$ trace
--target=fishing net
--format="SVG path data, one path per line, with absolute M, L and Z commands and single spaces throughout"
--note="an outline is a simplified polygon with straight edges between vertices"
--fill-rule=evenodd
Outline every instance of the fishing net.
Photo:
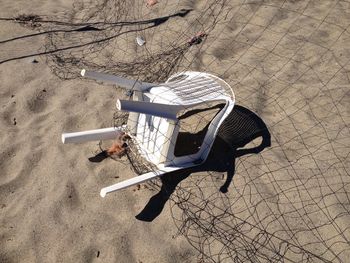
M 20 18 L 16 20 L 45 34 L 47 43 L 40 54 L 46 54 L 48 63 L 56 75 L 64 79 L 76 78 L 81 67 L 144 81 L 162 83 L 173 73 L 189 70 L 212 73 L 229 83 L 236 95 L 236 106 L 221 127 L 209 157 L 208 168 L 163 177 L 163 185 L 158 179 L 151 184 L 170 198 L 170 207 L 179 235 L 185 236 L 191 245 L 199 251 L 199 262 L 345 262 L 350 256 L 349 240 L 350 234 L 349 195 L 350 191 L 349 160 L 349 110 L 350 4 L 346 1 L 293 1 L 256 0 L 162 1 L 150 7 L 144 1 L 87 1 L 75 0 L 73 11 L 57 20 L 50 18 Z M 142 174 L 155 168 L 145 162 L 131 144 L 128 156 L 135 171 Z M 116 115 L 115 120 L 124 120 L 128 117 Z

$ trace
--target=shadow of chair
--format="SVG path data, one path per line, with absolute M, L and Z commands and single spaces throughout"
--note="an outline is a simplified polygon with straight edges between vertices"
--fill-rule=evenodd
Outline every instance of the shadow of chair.
M 236 105 L 220 128 L 210 153 L 205 163 L 199 166 L 166 174 L 161 177 L 162 184 L 160 190 L 156 195 L 152 196 L 144 208 L 135 218 L 144 221 L 152 221 L 160 214 L 163 209 L 165 204 L 175 190 L 178 184 L 193 173 L 197 172 L 214 171 L 227 173 L 226 181 L 220 188 L 221 193 L 226 193 L 235 173 L 235 159 L 248 154 L 256 154 L 260 152 L 271 145 L 271 136 L 267 127 L 260 117 L 248 109 L 240 105 Z M 262 139 L 260 145 L 250 148 L 243 148 L 249 143 L 260 136 Z

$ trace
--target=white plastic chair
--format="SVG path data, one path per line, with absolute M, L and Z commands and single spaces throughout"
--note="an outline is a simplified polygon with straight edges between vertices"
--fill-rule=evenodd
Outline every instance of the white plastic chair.
M 195 166 L 204 162 L 207 158 L 221 124 L 234 107 L 234 95 L 229 85 L 221 79 L 208 73 L 186 71 L 171 76 L 165 83 L 157 84 L 140 82 L 106 74 L 82 70 L 82 76 L 115 84 L 124 88 L 135 91 L 132 101 L 124 100 L 118 100 L 116 104 L 118 110 L 130 112 L 127 126 L 138 147 L 138 151 L 143 157 L 156 166 L 159 169 L 101 189 L 100 195 L 104 197 L 108 193 L 150 180 L 166 173 Z M 176 156 L 174 151 L 181 126 L 181 115 L 188 111 L 201 107 L 205 107 L 209 104 L 223 104 L 222 108 L 211 121 L 198 151 L 184 156 Z M 119 130 L 126 127 L 113 127 L 109 128 L 72 133 L 62 133 L 62 143 L 77 143 L 98 140 L 114 139 Z

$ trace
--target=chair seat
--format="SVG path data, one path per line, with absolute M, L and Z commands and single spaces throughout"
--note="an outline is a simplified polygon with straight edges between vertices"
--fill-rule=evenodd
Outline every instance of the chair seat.
M 203 145 L 198 152 L 185 156 L 175 156 L 174 151 L 181 124 L 178 119 L 174 120 L 170 119 L 143 113 L 139 113 L 135 124 L 135 119 L 127 124 L 136 127 L 136 139 L 140 145 L 140 152 L 148 161 L 165 167 L 170 166 L 183 165 L 186 163 L 198 163 L 198 160 L 205 160 L 209 152 L 219 127 L 228 114 L 232 109 L 234 105 L 234 96 L 229 85 L 222 80 L 210 74 L 199 72 L 191 72 L 189 71 L 176 74 L 172 76 L 164 83 L 159 84 L 142 91 L 142 96 L 137 95 L 133 98 L 137 100 L 141 99 L 145 102 L 156 103 L 159 105 L 177 106 L 173 108 L 177 113 L 195 109 L 197 107 L 205 107 L 210 103 L 224 104 L 223 109 L 217 114 L 208 127 L 207 132 L 203 140 Z

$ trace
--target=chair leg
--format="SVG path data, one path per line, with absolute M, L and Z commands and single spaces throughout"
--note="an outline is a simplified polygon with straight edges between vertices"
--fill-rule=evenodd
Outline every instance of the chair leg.
M 64 144 L 71 143 L 80 143 L 92 141 L 107 140 L 115 139 L 121 131 L 123 127 L 124 126 L 120 127 L 113 127 L 101 129 L 91 130 L 78 132 L 68 133 L 63 133 L 62 136 L 62 141 Z
M 185 168 L 186 167 L 166 167 L 161 170 L 159 170 L 140 175 L 132 178 L 104 188 L 102 188 L 100 193 L 101 197 L 105 197 L 107 193 L 109 193 L 123 189 L 135 185 L 148 181 L 152 179 L 163 175 L 167 173 L 171 172 Z

